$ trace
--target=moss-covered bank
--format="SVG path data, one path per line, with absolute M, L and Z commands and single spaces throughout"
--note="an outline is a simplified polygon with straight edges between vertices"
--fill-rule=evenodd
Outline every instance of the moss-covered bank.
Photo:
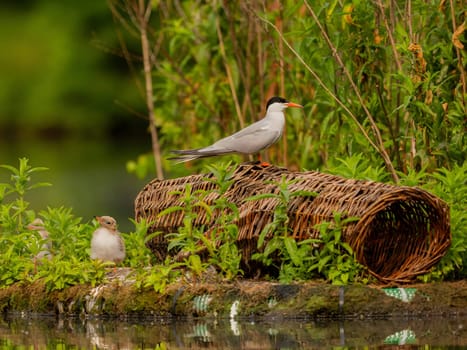
M 467 315 L 467 281 L 420 284 L 406 286 L 402 289 L 371 286 L 351 285 L 341 287 L 315 281 L 286 285 L 271 282 L 242 280 L 231 282 L 200 283 L 196 282 L 180 282 L 169 285 L 163 294 L 150 290 L 137 290 L 130 280 L 116 278 L 96 287 L 85 285 L 74 286 L 60 291 L 47 292 L 43 284 L 37 283 L 26 285 L 17 284 L 0 290 L 0 311 L 5 312 L 25 312 L 71 316 L 161 318 L 172 317 L 238 317 L 294 319 L 299 318 L 309 319 L 328 318 L 388 318 L 401 316 L 420 317 L 443 315 Z

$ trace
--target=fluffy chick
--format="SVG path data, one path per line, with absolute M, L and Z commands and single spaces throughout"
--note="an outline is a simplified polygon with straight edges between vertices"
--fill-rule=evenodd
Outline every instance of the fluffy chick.
M 117 264 L 123 261 L 125 257 L 125 247 L 124 242 L 117 228 L 117 224 L 115 219 L 109 216 L 95 216 L 100 226 L 94 231 L 91 243 L 91 259 L 100 259 L 98 260 L 113 262 Z

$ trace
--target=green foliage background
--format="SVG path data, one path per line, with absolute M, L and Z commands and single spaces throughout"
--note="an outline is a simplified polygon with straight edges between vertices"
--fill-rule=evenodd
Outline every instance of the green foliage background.
M 163 157 L 173 148 L 192 148 L 201 147 L 262 117 L 266 99 L 272 95 L 283 95 L 306 106 L 302 115 L 289 112 L 287 133 L 281 145 L 270 150 L 272 162 L 298 168 L 317 168 L 330 165 L 336 157 L 362 153 L 376 166 L 392 163 L 396 170 L 406 173 L 411 169 L 432 171 L 438 167 L 460 165 L 465 161 L 464 133 L 465 129 L 465 50 L 461 50 L 463 34 L 455 36 L 453 31 L 461 29 L 466 17 L 460 2 L 414 1 L 404 3 L 355 1 L 344 4 L 338 1 L 292 2 L 265 4 L 259 1 L 240 3 L 209 2 L 173 4 L 162 2 L 152 3 L 152 20 L 148 24 L 154 49 L 153 53 L 154 117 L 159 130 Z M 123 29 L 135 24 L 125 1 L 113 1 L 115 15 Z M 178 175 L 193 172 L 165 162 L 165 170 Z M 191 166 L 199 170 L 203 163 L 198 161 Z M 388 153 L 388 160 L 383 163 L 382 153 Z M 137 32 L 142 26 L 137 24 L 131 28 Z
M 0 134 L 6 139 L 45 136 L 60 136 L 64 134 L 73 136 L 86 135 L 88 139 L 94 135 L 110 135 L 113 128 L 117 128 L 120 124 L 131 125 L 135 122 L 128 116 L 126 110 L 114 102 L 118 98 L 122 104 L 130 104 L 136 109 L 143 101 L 137 89 L 133 87 L 131 75 L 123 62 L 113 51 L 118 45 L 108 8 L 105 1 L 84 1 L 80 2 L 66 1 L 19 1 L 3 2 L 0 6 L 0 40 L 2 47 L 0 57 Z

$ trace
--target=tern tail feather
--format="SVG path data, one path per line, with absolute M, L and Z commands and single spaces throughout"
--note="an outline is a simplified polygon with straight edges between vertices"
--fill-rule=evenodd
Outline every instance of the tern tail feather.
M 172 153 L 176 155 L 166 159 L 172 160 L 177 162 L 175 163 L 181 163 L 189 161 L 196 159 L 222 155 L 232 153 L 235 151 L 223 149 L 214 149 L 208 150 L 201 148 L 202 149 L 180 150 L 171 150 L 171 154 Z
M 166 158 L 169 160 L 171 160 L 175 162 L 175 164 L 177 164 L 186 162 L 202 157 L 197 155 L 191 155 L 188 154 L 184 155 L 180 155 Z

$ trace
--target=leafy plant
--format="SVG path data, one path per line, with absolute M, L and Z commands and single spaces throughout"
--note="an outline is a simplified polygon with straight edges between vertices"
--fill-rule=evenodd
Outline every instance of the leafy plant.
M 169 207 L 158 214 L 160 216 L 166 215 L 178 211 L 183 211 L 183 223 L 178 229 L 177 233 L 168 234 L 167 238 L 169 242 L 168 246 L 168 250 L 173 250 L 178 253 L 178 260 L 183 260 L 185 266 L 191 269 L 197 274 L 201 274 L 207 266 L 206 262 L 202 263 L 200 259 L 192 257 L 203 251 L 207 250 L 209 253 L 213 253 L 215 245 L 204 236 L 204 231 L 203 227 L 197 227 L 195 221 L 199 213 L 195 212 L 196 208 L 200 208 L 204 209 L 207 216 L 211 217 L 211 208 L 204 201 L 207 192 L 203 190 L 193 191 L 191 185 L 187 184 L 184 191 L 175 191 L 170 194 L 180 196 L 181 205 Z M 200 245 L 201 241 L 204 245 Z
M 72 251 L 72 255 L 77 257 L 82 260 L 89 258 L 90 238 L 95 227 L 91 225 L 81 223 L 81 218 L 75 217 L 72 212 L 71 208 L 60 207 L 58 208 L 50 208 L 40 211 L 39 216 L 43 219 L 45 228 L 49 233 L 49 237 L 52 244 L 52 254 L 57 255 L 68 256 Z
M 430 273 L 422 277 L 423 281 L 439 280 L 455 278 L 465 278 L 467 275 L 467 215 L 466 211 L 467 203 L 467 162 L 460 166 L 454 166 L 452 170 L 442 168 L 427 177 L 429 180 L 424 187 L 432 191 L 447 202 L 450 208 L 452 240 L 451 246 L 448 252 L 435 267 Z
M 28 276 L 33 272 L 34 268 L 32 259 L 32 255 L 26 256 L 27 250 L 23 241 L 26 237 L 25 233 L 14 238 L 7 239 L 3 238 L 1 241 L 0 250 L 3 254 L 0 254 L 0 287 L 6 287 L 18 282 L 27 280 Z
M 313 251 L 313 257 L 311 260 L 311 264 L 308 269 L 308 272 L 317 272 L 322 275 L 333 284 L 343 285 L 358 281 L 366 281 L 362 278 L 363 266 L 356 261 L 352 248 L 344 241 L 342 235 L 344 226 L 353 222 L 358 221 L 358 218 L 351 217 L 343 219 L 341 213 L 334 213 L 333 222 L 323 222 L 317 225 L 320 235 L 318 239 L 311 240 L 312 244 L 319 247 Z
M 33 233 L 25 229 L 24 225 L 32 220 L 34 216 L 34 212 L 28 209 L 30 204 L 25 200 L 25 196 L 28 191 L 40 187 L 50 185 L 45 183 L 32 184 L 32 175 L 36 172 L 46 170 L 46 168 L 30 166 L 27 158 L 20 158 L 18 168 L 8 165 L 0 165 L 0 168 L 8 170 L 11 174 L 10 179 L 11 183 L 0 183 L 0 286 L 7 286 L 19 281 L 25 280 L 34 270 L 34 266 L 32 258 L 37 246 L 36 242 L 32 239 Z
M 309 267 L 313 260 L 313 239 L 307 239 L 297 242 L 293 237 L 283 237 L 282 241 L 285 249 L 285 254 L 281 254 L 285 257 L 281 262 L 279 273 L 279 280 L 283 283 L 290 283 L 297 280 L 306 280 L 310 279 Z
M 32 179 L 32 175 L 36 172 L 44 171 L 48 169 L 44 167 L 30 167 L 28 158 L 20 158 L 18 168 L 10 165 L 0 165 L 0 168 L 8 170 L 11 174 L 10 179 L 12 183 L 4 183 L 0 184 L 0 203 L 2 206 L 0 214 L 0 225 L 3 230 L 11 232 L 17 232 L 22 229 L 23 225 L 28 222 L 32 217 L 32 212 L 28 210 L 29 204 L 25 199 L 26 192 L 39 187 L 50 186 L 50 183 L 31 183 Z M 4 202 L 7 197 L 13 197 L 14 199 L 10 200 L 9 204 L 5 204 Z
M 178 232 L 168 235 L 169 241 L 168 250 L 176 249 L 178 251 L 182 250 L 187 253 L 191 254 L 195 254 L 199 252 L 201 248 L 198 244 L 203 234 L 203 228 L 197 228 L 194 222 L 198 215 L 198 213 L 194 210 L 197 208 L 201 208 L 205 210 L 206 215 L 211 216 L 211 208 L 205 203 L 203 199 L 206 195 L 206 191 L 202 190 L 193 191 L 190 183 L 185 186 L 185 191 L 174 191 L 170 194 L 180 196 L 182 204 L 177 206 L 172 206 L 162 211 L 157 215 L 162 216 L 167 215 L 176 211 L 182 211 L 184 215 L 183 218 L 183 225 L 181 225 Z
M 75 256 L 70 256 L 66 258 L 60 254 L 55 256 L 50 260 L 44 259 L 41 265 L 39 266 L 37 274 L 30 279 L 32 281 L 41 279 L 45 284 L 47 291 L 61 290 L 67 287 L 79 284 L 90 284 L 91 286 L 95 286 L 105 280 L 106 271 L 105 267 L 114 265 L 96 260 L 86 259 L 88 260 L 81 260 Z
M 246 199 L 255 201 L 266 199 L 271 199 L 276 201 L 276 205 L 274 211 L 272 221 L 265 226 L 258 237 L 257 248 L 261 251 L 252 255 L 252 259 L 260 261 L 265 266 L 275 265 L 275 261 L 280 260 L 281 266 L 275 266 L 279 271 L 281 281 L 290 281 L 294 279 L 304 279 L 303 272 L 303 264 L 307 259 L 303 260 L 309 251 L 306 244 L 296 242 L 289 234 L 289 227 L 288 206 L 291 199 L 298 196 L 303 196 L 312 197 L 316 195 L 314 192 L 299 190 L 293 191 L 291 187 L 295 181 L 288 180 L 284 175 L 279 182 L 271 182 L 277 186 L 278 193 L 263 193 Z
M 235 222 L 238 218 L 238 208 L 232 203 L 228 201 L 224 195 L 231 185 L 232 170 L 231 163 L 211 166 L 209 168 L 214 177 L 206 179 L 216 185 L 214 190 L 208 191 L 200 190 L 193 192 L 191 185 L 187 185 L 184 192 L 177 191 L 172 194 L 180 195 L 183 205 L 170 207 L 158 214 L 166 215 L 175 211 L 183 211 L 184 215 L 183 224 L 179 229 L 178 233 L 167 236 L 169 240 L 168 249 L 175 249 L 179 251 L 178 259 L 182 258 L 186 267 L 198 275 L 205 271 L 206 267 L 210 264 L 219 268 L 226 278 L 231 279 L 241 274 L 240 265 L 241 257 L 236 244 L 238 232 L 238 228 Z M 194 221 L 200 214 L 202 209 L 211 228 L 206 232 L 204 226 L 198 224 Z M 216 199 L 209 205 L 205 199 L 210 193 L 217 193 Z M 200 259 L 201 254 L 208 259 Z M 215 221 L 210 220 L 215 215 Z
M 280 261 L 280 266 L 276 266 L 279 271 L 279 281 L 286 283 L 296 280 L 305 280 L 314 275 L 321 275 L 334 284 L 347 284 L 358 280 L 363 270 L 361 265 L 356 261 L 350 246 L 342 240 L 342 231 L 345 225 L 358 220 L 357 218 L 348 218 L 342 219 L 342 214 L 334 213 L 333 222 L 324 222 L 318 225 L 319 238 L 309 238 L 298 242 L 289 234 L 287 209 L 290 200 L 297 196 L 315 196 L 316 194 L 306 191 L 292 191 L 290 188 L 294 181 L 289 181 L 283 176 L 281 182 L 277 184 L 279 193 L 262 194 L 249 198 L 249 200 L 274 199 L 278 202 L 275 208 L 273 220 L 262 231 L 258 239 L 257 248 L 263 250 L 254 254 L 252 258 L 259 261 L 267 267 Z
M 239 211 L 237 206 L 226 198 L 225 194 L 233 183 L 232 177 L 234 169 L 229 161 L 229 163 L 208 166 L 209 171 L 213 174 L 213 179 L 208 179 L 217 186 L 213 191 L 217 194 L 216 198 L 211 208 L 212 212 L 216 214 L 216 219 L 209 233 L 210 242 L 214 242 L 216 249 L 212 250 L 209 258 L 209 262 L 218 267 L 227 279 L 232 279 L 243 273 L 240 268 L 241 256 L 237 246 L 238 229 L 237 222 L 239 215 Z
M 331 161 L 326 169 L 327 172 L 348 178 L 352 178 L 356 179 L 365 180 L 380 181 L 384 182 L 389 180 L 388 175 L 383 166 L 377 167 L 371 166 L 369 159 L 365 157 L 361 152 L 357 154 L 353 154 L 344 158 L 337 157 Z
M 181 273 L 180 267 L 184 265 L 181 263 L 175 263 L 168 258 L 162 263 L 142 269 L 137 270 L 135 273 L 135 281 L 134 288 L 141 289 L 150 288 L 157 292 L 162 293 L 164 292 L 168 284 L 180 277 Z
M 153 265 L 154 257 L 151 251 L 146 244 L 150 240 L 158 233 L 148 234 L 148 228 L 150 227 L 150 223 L 144 220 L 136 221 L 132 219 L 130 221 L 135 225 L 135 231 L 127 234 L 123 233 L 122 235 L 125 241 L 126 257 L 127 265 L 136 269 L 141 269 Z

